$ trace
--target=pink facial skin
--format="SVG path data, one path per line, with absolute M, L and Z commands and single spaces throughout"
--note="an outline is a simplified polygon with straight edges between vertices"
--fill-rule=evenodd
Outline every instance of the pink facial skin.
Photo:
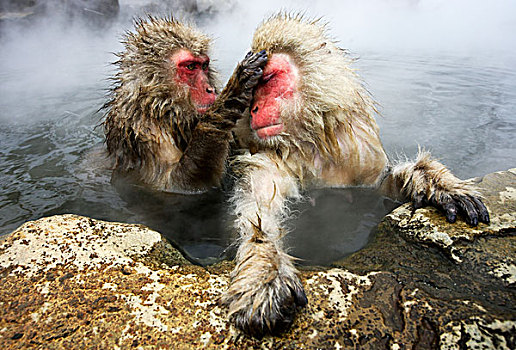
M 265 139 L 277 135 L 283 131 L 284 126 L 280 119 L 280 109 L 281 101 L 292 98 L 296 90 L 297 74 L 297 69 L 291 62 L 289 58 L 286 54 L 273 54 L 270 58 L 263 72 L 263 76 L 256 89 L 252 106 L 251 107 L 251 128 L 256 131 L 257 136 L 261 139 Z
M 185 84 L 190 87 L 190 98 L 196 107 L 198 113 L 205 113 L 210 106 L 214 103 L 216 98 L 215 89 L 210 84 L 208 79 L 209 57 L 205 56 L 196 56 L 187 50 L 181 50 L 172 55 L 171 60 L 175 65 L 177 73 L 175 78 L 177 82 Z

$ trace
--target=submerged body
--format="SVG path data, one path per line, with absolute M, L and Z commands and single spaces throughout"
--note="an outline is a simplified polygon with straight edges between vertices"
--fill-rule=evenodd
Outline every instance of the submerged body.
M 416 208 L 429 203 L 445 210 L 448 221 L 455 222 L 458 212 L 464 213 L 467 223 L 489 222 L 488 212 L 472 186 L 454 177 L 445 167 L 422 151 L 416 161 L 395 165 L 390 164 L 380 141 L 378 128 L 374 118 L 376 111 L 374 102 L 350 66 L 351 60 L 326 35 L 324 26 L 317 21 L 310 21 L 298 16 L 279 14 L 265 21 L 256 31 L 253 39 L 252 50 L 266 50 L 269 58 L 262 78 L 257 86 L 249 114 L 239 122 L 236 133 L 240 146 L 250 151 L 236 157 L 233 163 L 236 172 L 239 176 L 232 199 L 236 216 L 235 226 L 239 234 L 239 246 L 231 283 L 222 300 L 229 308 L 229 314 L 238 327 L 255 336 L 281 331 L 291 323 L 297 307 L 308 303 L 291 257 L 283 249 L 282 238 L 285 234 L 284 221 L 289 215 L 288 201 L 300 199 L 304 190 L 310 187 L 360 186 L 377 187 L 390 196 L 405 200 L 413 200 Z

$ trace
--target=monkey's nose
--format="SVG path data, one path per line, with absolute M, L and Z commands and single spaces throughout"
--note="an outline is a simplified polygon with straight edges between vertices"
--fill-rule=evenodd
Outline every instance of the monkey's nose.
M 207 89 L 206 87 L 206 92 L 212 94 L 210 93 L 214 93 L 214 89 L 210 87 L 208 87 Z
M 256 107 L 252 109 L 251 113 L 255 114 L 256 113 L 258 112 L 258 106 L 254 106 Z

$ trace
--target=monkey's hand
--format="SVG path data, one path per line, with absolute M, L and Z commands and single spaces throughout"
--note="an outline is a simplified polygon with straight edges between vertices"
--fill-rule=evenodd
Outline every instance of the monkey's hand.
M 240 119 L 245 111 L 250 105 L 253 96 L 253 92 L 263 74 L 263 69 L 267 62 L 267 55 L 264 50 L 257 53 L 249 52 L 243 60 L 236 68 L 232 76 L 217 99 L 214 105 L 205 115 L 204 120 L 208 120 L 219 128 L 225 129 L 229 129 L 233 127 L 238 119 Z
M 429 196 L 422 192 L 416 194 L 413 198 L 413 207 L 416 209 L 420 208 L 429 204 L 441 210 L 446 216 L 447 221 L 451 223 L 455 223 L 458 214 L 462 215 L 467 223 L 472 226 L 477 226 L 479 222 L 488 223 L 490 222 L 488 211 L 476 192 L 472 191 L 465 191 L 463 188 L 449 190 L 437 189 Z
M 479 222 L 488 223 L 490 222 L 488 210 L 480 198 L 481 196 L 469 182 L 458 179 L 443 165 L 437 161 L 431 158 L 429 153 L 425 152 L 420 152 L 415 162 L 403 164 L 399 165 L 393 169 L 393 175 L 399 183 L 403 194 L 407 197 L 412 200 L 414 208 L 417 209 L 427 205 L 431 205 L 442 211 L 446 216 L 447 221 L 451 223 L 455 222 L 458 214 L 463 216 L 469 225 L 476 226 Z
M 298 306 L 303 306 L 307 304 L 307 299 L 301 282 L 296 274 L 296 270 L 290 262 L 290 258 L 286 253 L 277 250 L 273 243 L 265 240 L 252 238 L 251 242 L 244 243 L 246 246 L 238 260 L 238 264 L 232 273 L 232 279 L 229 288 L 221 298 L 221 303 L 229 308 L 229 316 L 238 328 L 248 334 L 257 338 L 261 338 L 266 334 L 276 334 L 280 333 L 289 327 L 293 321 Z

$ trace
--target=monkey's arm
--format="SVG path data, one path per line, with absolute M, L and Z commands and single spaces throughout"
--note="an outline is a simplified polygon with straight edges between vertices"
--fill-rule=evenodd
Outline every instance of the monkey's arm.
M 392 167 L 386 172 L 380 185 L 380 189 L 384 194 L 401 199 L 411 200 L 415 209 L 428 205 L 432 205 L 445 213 L 447 221 L 451 223 L 455 222 L 458 214 L 463 215 L 468 224 L 475 226 L 480 222 L 489 223 L 489 215 L 487 209 L 480 199 L 480 195 L 469 182 L 458 179 L 442 164 L 431 158 L 430 153 L 420 151 L 416 160 L 412 162 L 401 163 Z
M 221 300 L 223 304 L 229 307 L 229 315 L 239 328 L 254 336 L 259 337 L 266 333 L 276 333 L 289 326 L 292 321 L 297 306 L 304 306 L 307 300 L 292 259 L 283 249 L 281 240 L 285 232 L 281 224 L 288 214 L 287 200 L 300 198 L 297 180 L 291 176 L 282 163 L 265 154 L 245 155 L 238 158 L 237 170 L 243 170 L 243 174 L 237 183 L 232 200 L 236 216 L 235 225 L 239 235 L 239 243 L 236 259 L 236 266 L 231 275 L 231 283 Z
M 261 77 L 267 60 L 266 52 L 262 51 L 254 54 L 250 52 L 237 67 L 232 76 L 212 107 L 202 116 L 192 132 L 190 140 L 180 160 L 171 169 L 168 188 L 172 189 L 189 190 L 195 189 L 202 190 L 214 186 L 218 186 L 225 170 L 225 163 L 229 149 L 230 133 L 236 122 L 250 105 L 253 90 Z

